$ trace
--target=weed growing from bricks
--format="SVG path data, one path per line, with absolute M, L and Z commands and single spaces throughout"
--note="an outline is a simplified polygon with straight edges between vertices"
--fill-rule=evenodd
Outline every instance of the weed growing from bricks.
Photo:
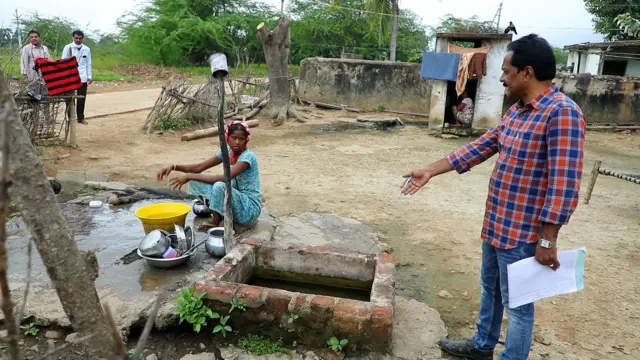
M 180 318 L 179 323 L 186 321 L 193 325 L 194 332 L 199 333 L 202 327 L 207 325 L 207 319 L 216 319 L 221 318 L 219 314 L 213 311 L 203 303 L 202 299 L 206 294 L 195 295 L 193 287 L 189 287 L 181 291 L 180 296 L 176 301 L 177 305 L 175 312 Z
M 259 356 L 277 353 L 285 354 L 289 354 L 289 350 L 283 347 L 282 339 L 278 340 L 277 342 L 273 342 L 269 340 L 257 335 L 250 334 L 245 337 L 239 340 L 238 344 L 242 349 L 251 353 L 252 355 Z
M 332 350 L 337 353 L 341 352 L 343 348 L 343 346 L 345 346 L 349 343 L 348 339 L 343 339 L 339 340 L 335 337 L 331 337 L 327 342 L 327 343 Z

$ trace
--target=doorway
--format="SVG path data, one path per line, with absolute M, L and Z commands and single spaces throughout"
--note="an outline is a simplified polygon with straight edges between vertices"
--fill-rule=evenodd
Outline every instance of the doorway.
M 456 90 L 456 82 L 452 81 L 448 81 L 447 88 L 447 92 L 445 104 L 445 113 L 442 132 L 445 133 L 449 133 L 458 134 L 462 132 L 467 133 L 472 128 L 473 118 L 470 124 L 463 125 L 455 124 L 454 115 L 452 108 L 454 105 L 458 105 L 462 100 L 462 96 L 458 96 Z M 476 101 L 479 79 L 471 79 L 466 82 L 465 90 L 473 102 L 474 110 L 476 106 Z

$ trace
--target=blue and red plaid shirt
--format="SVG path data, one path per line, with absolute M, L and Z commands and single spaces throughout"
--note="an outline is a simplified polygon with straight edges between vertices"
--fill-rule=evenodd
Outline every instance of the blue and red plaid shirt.
M 490 180 L 484 221 L 481 238 L 496 247 L 506 249 L 514 248 L 520 243 L 537 243 L 541 223 L 567 224 L 578 203 L 578 197 L 582 174 L 585 136 L 585 123 L 581 109 L 569 98 L 560 92 L 555 84 L 545 92 L 527 104 L 520 102 L 513 105 L 504 116 L 500 124 L 486 132 L 483 136 L 448 155 L 447 160 L 458 173 L 463 173 L 498 153 L 498 158 Z

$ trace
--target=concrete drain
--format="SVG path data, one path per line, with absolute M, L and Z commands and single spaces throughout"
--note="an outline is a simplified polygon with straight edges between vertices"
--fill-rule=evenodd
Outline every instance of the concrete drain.
M 213 309 L 220 312 L 228 311 L 233 298 L 243 301 L 248 311 L 234 317 L 235 327 L 252 326 L 268 327 L 288 339 L 295 333 L 297 343 L 325 348 L 328 338 L 348 339 L 351 347 L 360 350 L 388 352 L 391 341 L 394 307 L 395 259 L 387 253 L 369 254 L 330 250 L 324 247 L 297 246 L 279 247 L 264 244 L 259 245 L 250 241 L 237 246 L 208 273 L 206 279 L 196 284 L 196 291 L 205 293 Z M 297 321 L 289 322 L 291 315 L 298 315 Z

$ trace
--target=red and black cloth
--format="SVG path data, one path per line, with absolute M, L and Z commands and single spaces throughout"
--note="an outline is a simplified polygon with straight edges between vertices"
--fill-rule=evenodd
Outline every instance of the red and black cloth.
M 36 70 L 40 70 L 48 92 L 48 95 L 53 96 L 70 91 L 79 89 L 82 85 L 80 75 L 78 69 L 78 65 L 76 57 L 72 57 L 59 60 L 55 60 L 43 58 L 35 58 L 35 64 Z

